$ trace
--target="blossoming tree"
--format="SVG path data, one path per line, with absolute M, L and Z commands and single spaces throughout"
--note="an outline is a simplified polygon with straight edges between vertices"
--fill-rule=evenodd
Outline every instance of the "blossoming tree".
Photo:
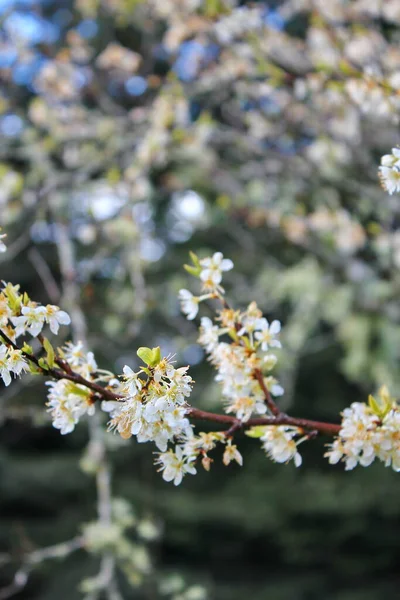
M 334 473 L 379 463 L 400 471 L 399 407 L 397 402 L 400 317 L 398 307 L 400 152 L 398 148 L 399 70 L 398 32 L 400 21 L 399 2 L 287 1 L 278 3 L 194 0 L 109 1 L 89 2 L 78 0 L 60 12 L 50 4 L 28 16 L 18 8 L 6 8 L 0 51 L 0 71 L 5 85 L 0 97 L 0 129 L 3 139 L 0 167 L 1 283 L 0 300 L 0 376 L 4 385 L 4 419 L 31 418 L 39 423 L 49 419 L 65 441 L 88 427 L 90 440 L 80 465 L 96 480 L 97 516 L 79 528 L 80 533 L 68 542 L 24 553 L 12 584 L 0 592 L 1 599 L 22 591 L 34 566 L 49 558 L 63 557 L 83 548 L 100 559 L 99 573 L 82 584 L 87 598 L 118 598 L 118 572 L 134 586 L 143 581 L 152 569 L 148 546 L 158 535 L 155 525 L 134 517 L 128 503 L 114 495 L 110 464 L 112 450 L 137 441 L 165 481 L 185 488 L 164 493 L 182 494 L 199 480 L 211 482 L 221 465 L 226 479 L 249 468 L 258 446 L 285 472 L 305 473 L 313 447 Z M 315 387 L 322 362 L 335 362 L 341 374 L 357 390 L 336 397 L 337 417 L 331 415 Z M 32 413 L 16 400 L 32 387 L 44 400 Z M 172 587 L 164 595 L 191 600 L 203 591 Z M 310 382 L 309 403 L 296 404 L 301 375 Z M 304 357 L 319 357 L 332 347 L 341 353 L 306 369 Z M 204 355 L 209 361 L 207 382 L 197 368 Z M 184 273 L 179 266 L 189 249 L 195 250 Z

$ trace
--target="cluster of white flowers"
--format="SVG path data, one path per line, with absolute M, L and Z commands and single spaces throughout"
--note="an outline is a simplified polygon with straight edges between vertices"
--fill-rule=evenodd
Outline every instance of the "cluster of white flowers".
M 224 290 L 221 286 L 222 273 L 233 268 L 233 262 L 229 259 L 225 259 L 221 253 L 217 252 L 213 256 L 199 260 L 195 254 L 191 255 L 194 266 L 186 267 L 189 272 L 200 279 L 205 295 L 195 296 L 184 288 L 179 294 L 183 312 L 189 320 L 194 319 L 198 312 L 200 302 L 209 298 L 220 300 L 223 308 L 217 312 L 216 323 L 206 316 L 201 319 L 199 342 L 205 349 L 211 362 L 217 369 L 216 380 L 220 382 L 227 413 L 234 413 L 239 420 L 245 422 L 254 414 L 260 415 L 267 412 L 267 406 L 265 402 L 265 395 L 255 374 L 272 370 L 278 360 L 274 354 L 265 354 L 272 348 L 280 348 L 281 344 L 278 338 L 281 327 L 280 322 L 276 320 L 270 323 L 263 317 L 255 302 L 251 303 L 246 310 L 242 312 L 228 308 L 224 298 Z M 263 377 L 266 388 L 275 396 L 283 395 L 283 389 L 273 376 Z M 230 337 L 230 342 L 219 341 L 220 335 Z
M 113 382 L 113 389 L 123 396 L 122 401 L 105 401 L 101 404 L 103 410 L 111 414 L 110 428 L 116 430 L 124 438 L 130 438 L 133 434 L 139 442 L 154 442 L 161 452 L 166 451 L 169 442 L 179 435 L 190 434 L 191 426 L 186 416 L 186 400 L 191 393 L 193 382 L 191 377 L 187 373 L 188 367 L 175 368 L 167 358 L 154 360 L 152 365 L 150 361 L 147 366 L 135 372 L 126 365 L 123 370 L 125 380 L 121 383 Z M 159 352 L 159 348 L 152 350 Z
M 263 448 L 272 460 L 279 463 L 286 463 L 293 459 L 296 467 L 299 467 L 302 463 L 302 458 L 297 449 L 297 446 L 305 439 L 304 437 L 296 440 L 294 438 L 303 432 L 297 427 L 285 426 L 264 426 L 264 431 L 260 438 Z
M 379 174 L 382 186 L 390 195 L 396 192 L 400 192 L 400 148 L 393 148 L 391 154 L 382 156 L 381 161 L 381 165 L 379 168 Z
M 18 376 L 23 372 L 27 371 L 29 368 L 21 350 L 16 349 L 0 344 L 0 376 L 7 387 L 11 382 L 11 374 Z
M 57 334 L 59 330 L 59 325 L 67 325 L 71 322 L 69 315 L 58 307 L 54 305 L 43 306 L 35 302 L 31 301 L 26 293 L 22 294 L 19 291 L 19 286 L 14 286 L 10 283 L 3 283 L 3 288 L 0 292 L 0 326 L 5 329 L 5 333 L 14 341 L 19 337 L 28 333 L 33 337 L 38 336 L 42 331 L 45 324 L 48 324 L 52 333 Z
M 162 471 L 163 479 L 168 482 L 173 481 L 175 486 L 181 483 L 184 475 L 188 473 L 194 475 L 196 474 L 196 470 L 192 462 L 196 460 L 196 455 L 185 455 L 181 446 L 176 446 L 175 451 L 171 449 L 166 452 L 159 453 L 155 464 L 160 466 L 159 470 Z
M 82 416 L 86 414 L 93 415 L 95 410 L 94 403 L 91 398 L 91 390 L 85 386 L 66 379 L 61 379 L 57 381 L 51 381 L 47 383 L 50 389 L 48 395 L 48 411 L 51 415 L 52 421 L 55 428 L 59 429 L 61 434 L 66 434 L 72 432 Z M 87 380 L 92 381 L 95 377 L 98 368 L 92 352 L 85 352 L 82 341 L 75 344 L 68 342 L 59 351 L 60 356 L 63 360 L 67 361 L 70 367 L 73 367 L 74 372 L 82 376 Z
M 49 324 L 51 332 L 57 333 L 60 324 L 69 324 L 70 318 L 68 314 L 53 305 L 42 306 L 30 300 L 28 296 L 19 292 L 19 286 L 14 286 L 10 283 L 3 282 L 3 286 L 0 292 L 0 328 L 4 335 L 14 343 L 20 337 L 28 333 L 35 337 L 41 332 L 45 324 Z M 30 369 L 26 356 L 23 351 L 6 342 L 6 338 L 0 334 L 0 375 L 5 385 L 9 385 L 11 381 L 11 374 L 18 376 Z
M 37 337 L 41 332 L 45 324 L 49 324 L 50 329 L 52 333 L 57 334 L 59 330 L 59 325 L 68 325 L 70 322 L 70 317 L 66 312 L 61 310 L 56 306 L 52 305 L 42 306 L 34 302 L 30 302 L 26 305 L 21 307 L 21 315 L 11 318 L 12 323 L 15 327 L 16 337 L 28 333 L 33 337 Z
M 194 296 L 189 290 L 183 289 L 179 291 L 179 297 L 181 304 L 182 312 L 186 315 L 188 320 L 193 320 L 198 314 L 200 302 L 208 299 L 217 297 L 224 291 L 220 284 L 222 283 L 223 272 L 230 271 L 233 267 L 233 262 L 229 259 L 224 259 L 222 252 L 217 252 L 211 257 L 207 257 L 200 260 L 193 254 L 191 255 L 195 266 L 187 266 L 187 270 L 192 274 L 200 278 L 204 294 L 199 296 Z
M 194 464 L 198 457 L 202 457 L 201 464 L 206 471 L 210 471 L 210 466 L 213 461 L 207 454 L 216 447 L 217 443 L 221 443 L 225 445 L 223 456 L 223 463 L 226 467 L 233 461 L 237 462 L 241 467 L 243 463 L 243 459 L 236 445 L 232 444 L 231 439 L 222 432 L 212 432 L 206 433 L 202 432 L 197 436 L 193 434 L 193 430 L 191 429 L 178 439 L 180 444 L 175 447 L 175 451 L 171 449 L 167 452 L 159 453 L 155 464 L 160 466 L 160 470 L 165 481 L 173 481 L 175 485 L 179 485 L 186 474 L 196 474 L 196 470 Z
M 80 418 L 85 414 L 93 415 L 95 409 L 94 405 L 90 400 L 90 391 L 87 387 L 77 384 L 65 379 L 60 379 L 62 380 L 46 382 L 50 389 L 47 403 L 48 411 L 51 415 L 53 426 L 57 429 L 59 429 L 61 434 L 67 434 L 73 431 Z
M 358 465 L 369 466 L 376 458 L 384 463 L 386 467 L 391 466 L 395 471 L 400 472 L 400 409 L 395 400 L 391 398 L 385 385 L 379 391 L 379 402 L 373 396 L 369 396 L 369 404 L 355 402 L 342 413 L 343 417 L 341 429 L 338 436 L 330 446 L 329 451 L 325 454 L 331 464 L 335 464 L 341 461 L 345 462 L 345 470 L 352 470 Z

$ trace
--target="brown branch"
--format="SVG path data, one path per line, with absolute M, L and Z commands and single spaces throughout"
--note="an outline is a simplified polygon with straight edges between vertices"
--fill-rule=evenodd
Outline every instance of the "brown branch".
M 307 431 L 317 431 L 322 434 L 330 436 L 334 436 L 338 434 L 341 428 L 341 424 L 337 424 L 315 421 L 301 418 L 291 417 L 283 413 L 278 416 L 252 418 L 245 422 L 241 422 L 235 417 L 227 415 L 222 415 L 200 410 L 193 407 L 188 408 L 188 414 L 195 419 L 215 422 L 224 425 L 228 425 L 237 429 L 241 427 L 249 427 L 261 425 L 288 425 L 298 427 Z
M 283 414 L 279 407 L 277 406 L 272 398 L 270 393 L 265 383 L 263 375 L 261 369 L 256 369 L 254 373 L 254 377 L 258 382 L 264 394 L 265 401 L 271 413 L 276 417 L 278 417 Z

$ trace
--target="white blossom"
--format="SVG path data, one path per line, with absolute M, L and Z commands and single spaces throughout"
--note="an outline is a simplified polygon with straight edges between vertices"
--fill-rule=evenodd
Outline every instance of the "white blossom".
M 174 438 L 187 434 L 191 428 L 189 421 L 186 416 L 186 398 L 190 395 L 193 383 L 192 379 L 187 373 L 188 367 L 181 367 L 176 370 L 167 357 L 163 358 L 158 364 L 150 369 L 145 369 L 148 379 L 146 383 L 138 375 L 142 372 L 136 373 L 128 366 L 123 367 L 124 381 L 120 387 L 120 391 L 127 396 L 119 401 L 107 401 L 102 403 L 102 409 L 110 413 L 111 419 L 109 424 L 110 428 L 115 430 L 125 439 L 134 435 L 139 443 L 152 442 L 163 452 L 167 449 L 168 443 Z
M 393 148 L 392 153 L 382 156 L 381 161 L 381 165 L 379 168 L 379 175 L 381 182 L 383 188 L 391 195 L 396 192 L 400 192 L 400 148 Z
M 181 446 L 176 446 L 174 451 L 171 449 L 167 452 L 160 453 L 155 463 L 160 466 L 159 470 L 162 471 L 162 477 L 167 482 L 173 481 L 174 485 L 176 486 L 180 484 L 184 476 L 188 473 L 194 475 L 196 471 L 195 467 L 191 464 L 193 460 L 193 456 L 185 456 Z
M 98 368 L 93 352 L 87 352 L 82 341 L 78 341 L 77 343 L 68 342 L 61 348 L 61 357 L 77 372 L 89 380 L 92 374 L 96 372 Z
M 9 348 L 1 343 L 0 348 L 0 376 L 6 386 L 10 385 L 12 379 L 11 374 L 19 376 L 24 371 L 28 371 L 28 365 L 20 349 Z
M 42 330 L 47 317 L 46 308 L 43 306 L 30 305 L 26 306 L 23 306 L 21 310 L 21 316 L 13 317 L 10 319 L 16 328 L 16 336 L 24 335 L 27 331 L 29 333 L 34 337 L 38 336 Z
M 208 317 L 201 317 L 200 335 L 198 339 L 199 343 L 203 346 L 208 353 L 212 353 L 216 348 L 218 343 L 219 337 L 219 330 L 218 326 L 213 324 L 212 320 Z
M 125 382 L 122 388 L 124 392 L 128 395 L 133 397 L 141 390 L 142 384 L 139 378 L 138 373 L 135 373 L 129 366 L 125 365 L 123 368 L 124 378 Z
M 280 348 L 281 344 L 279 340 L 275 337 L 280 333 L 281 329 L 281 324 L 278 320 L 274 320 L 270 325 L 264 317 L 259 324 L 259 331 L 255 331 L 254 337 L 261 343 L 261 347 L 263 351 L 267 351 L 271 347 L 275 347 Z
M 86 387 L 76 384 L 64 379 L 55 382 L 53 381 L 47 382 L 49 389 L 47 406 L 52 418 L 53 426 L 61 431 L 59 432 L 64 435 L 73 431 L 80 418 L 85 414 L 94 415 L 95 406 L 90 402 L 90 392 Z
M 231 270 L 234 266 L 232 261 L 229 259 L 224 259 L 222 252 L 216 252 L 212 257 L 208 257 L 200 260 L 200 265 L 202 268 L 200 274 L 200 278 L 204 285 L 208 289 L 214 289 L 222 282 L 222 273 Z
M 58 334 L 60 324 L 61 325 L 69 325 L 71 321 L 70 316 L 64 311 L 59 309 L 59 307 L 52 305 L 47 305 L 45 309 L 46 312 L 45 315 L 46 322 L 49 324 L 51 332 L 56 335 Z
M 345 470 L 352 470 L 358 465 L 365 467 L 369 466 L 376 458 L 381 461 L 387 466 L 391 466 L 396 471 L 400 471 L 400 413 L 398 405 L 389 396 L 387 390 L 384 386 L 379 393 L 382 402 L 377 403 L 373 396 L 371 405 L 355 402 L 348 408 L 344 410 L 341 428 L 338 437 L 329 446 L 329 450 L 325 455 L 331 464 L 335 464 L 341 461 L 345 462 Z M 373 407 L 379 410 L 380 404 L 383 408 L 381 414 L 377 414 Z
M 382 187 L 391 195 L 396 192 L 400 192 L 400 170 L 396 167 L 388 167 L 382 166 L 378 168 Z
M 186 315 L 188 320 L 193 320 L 198 313 L 199 307 L 199 301 L 200 303 L 199 297 L 194 296 L 191 292 L 185 289 L 181 289 L 179 292 L 179 297 L 181 304 L 181 308 L 182 312 Z
M 286 426 L 266 426 L 264 433 L 260 438 L 264 449 L 272 460 L 279 463 L 286 463 L 293 459 L 296 467 L 300 466 L 302 462 L 302 458 L 297 449 L 297 444 L 301 442 L 294 439 L 301 431 L 296 427 Z

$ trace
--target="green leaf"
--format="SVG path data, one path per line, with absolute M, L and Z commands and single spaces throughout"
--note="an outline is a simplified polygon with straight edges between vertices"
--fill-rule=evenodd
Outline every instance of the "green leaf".
M 34 375 L 37 375 L 41 374 L 41 369 L 40 369 L 33 363 L 29 363 L 29 372 Z
M 370 407 L 375 414 L 380 415 L 381 411 L 381 407 L 378 401 L 370 394 L 368 398 L 368 403 Z
M 28 354 L 32 355 L 33 353 L 33 349 L 30 345 L 25 342 L 24 343 L 21 350 L 25 353 Z
M 189 254 L 194 266 L 199 267 L 200 267 L 200 262 L 198 256 L 192 251 L 190 251 Z
M 246 431 L 245 432 L 246 435 L 253 438 L 260 438 L 265 432 L 265 426 L 255 426 L 250 429 Z
M 160 347 L 156 347 L 151 349 L 146 347 L 140 347 L 137 351 L 138 357 L 146 364 L 150 367 L 155 367 L 161 360 L 161 352 Z
M 9 306 L 14 313 L 18 313 L 20 308 L 22 297 L 18 293 L 19 286 L 13 286 L 10 282 L 5 286 L 4 292 L 7 298 Z
M 39 366 L 43 369 L 47 371 L 48 370 L 48 366 L 45 358 L 40 358 L 39 361 Z
M 53 347 L 50 342 L 47 338 L 43 338 L 43 346 L 46 352 L 46 357 L 47 363 L 51 369 L 52 367 L 53 369 L 55 362 L 55 352 Z
M 185 270 L 190 274 L 196 277 L 198 277 L 201 271 L 201 267 L 196 267 L 188 265 L 185 264 L 184 267 Z

